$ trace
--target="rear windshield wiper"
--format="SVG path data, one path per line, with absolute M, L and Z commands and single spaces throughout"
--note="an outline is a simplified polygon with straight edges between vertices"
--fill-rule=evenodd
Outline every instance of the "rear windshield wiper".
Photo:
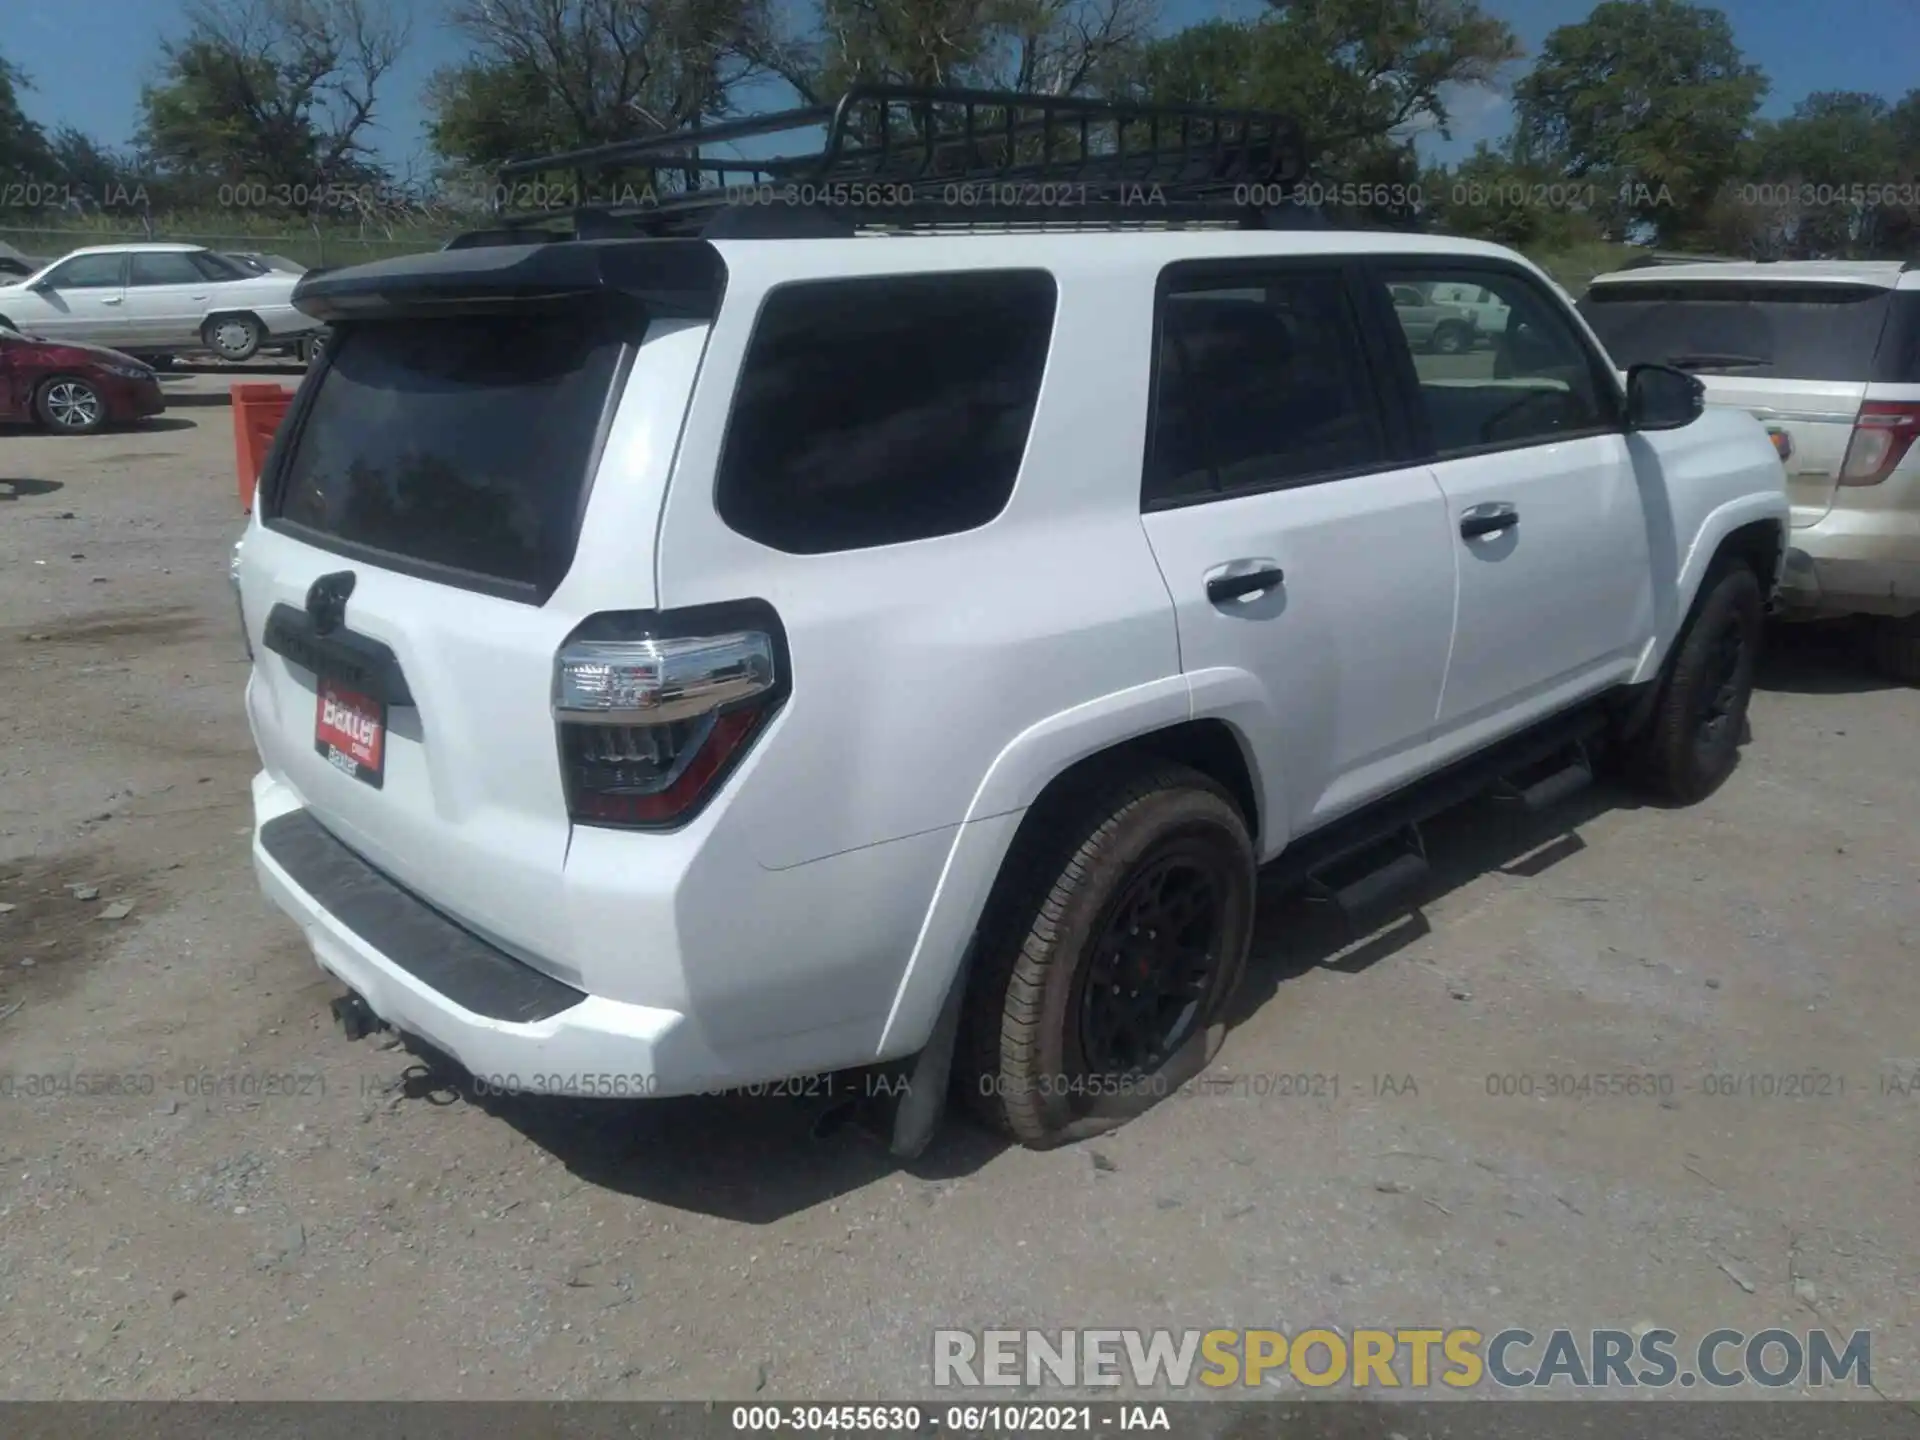
M 1724 369 L 1770 367 L 1774 362 L 1758 357 L 1732 354 L 1703 353 L 1681 355 L 1668 358 L 1665 363 L 1678 369 Z

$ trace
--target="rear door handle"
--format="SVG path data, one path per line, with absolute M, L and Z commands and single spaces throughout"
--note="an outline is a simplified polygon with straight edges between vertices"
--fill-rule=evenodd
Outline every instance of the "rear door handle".
M 1470 539 L 1502 532 L 1517 527 L 1519 520 L 1518 512 L 1511 504 L 1494 503 L 1474 507 L 1463 513 L 1459 526 L 1461 537 Z
M 1277 587 L 1284 582 L 1283 570 L 1276 566 L 1268 566 L 1248 572 L 1217 575 L 1206 581 L 1207 600 L 1216 604 L 1239 599 Z
M 122 303 L 122 297 L 115 296 L 115 297 L 104 297 L 102 303 L 106 305 L 118 305 Z

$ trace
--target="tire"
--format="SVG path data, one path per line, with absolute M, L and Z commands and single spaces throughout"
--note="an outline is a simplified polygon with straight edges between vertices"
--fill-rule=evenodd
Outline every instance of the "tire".
M 1470 348 L 1471 334 L 1463 327 L 1453 324 L 1444 324 L 1436 328 L 1431 341 L 1433 353 L 1446 356 L 1458 355 Z
M 44 382 L 35 394 L 34 413 L 43 427 L 56 433 L 78 435 L 97 433 L 107 422 L 108 414 L 105 398 L 91 382 L 72 375 L 54 375 Z
M 1636 752 L 1634 770 L 1644 785 L 1658 796 L 1683 805 L 1701 801 L 1718 789 L 1734 768 L 1745 731 L 1755 667 L 1764 629 L 1764 603 L 1758 578 L 1746 564 L 1730 561 L 1709 574 L 1700 598 L 1673 651 L 1654 711 Z
M 1145 1110 L 1205 1066 L 1224 1039 L 1224 1017 L 1243 972 L 1254 925 L 1255 863 L 1247 828 L 1232 798 L 1211 779 L 1187 767 L 1157 762 L 1144 771 L 1112 772 L 1089 782 L 1017 840 L 983 923 L 955 1071 L 969 1105 L 986 1124 L 1032 1148 L 1047 1148 L 1112 1129 Z M 1170 906 L 1186 942 L 1188 974 L 1165 940 L 1130 957 L 1101 942 L 1126 945 L 1152 915 L 1166 916 Z M 1114 1021 L 1137 992 L 1119 997 L 1127 978 L 1170 984 L 1140 986 L 1157 997 L 1131 1006 L 1139 1031 Z
M 218 316 L 205 321 L 202 331 L 202 338 L 209 350 L 223 360 L 233 363 L 240 363 L 252 358 L 258 351 L 265 338 L 265 328 L 257 318 L 243 314 Z
M 1910 685 L 1920 685 L 1920 615 L 1897 619 L 1885 618 L 1875 622 L 1872 634 L 1872 655 L 1875 667 L 1886 678 Z

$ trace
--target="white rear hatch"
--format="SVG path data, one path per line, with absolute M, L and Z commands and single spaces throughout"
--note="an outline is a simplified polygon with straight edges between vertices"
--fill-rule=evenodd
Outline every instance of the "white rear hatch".
M 261 759 L 322 824 L 378 868 L 487 938 L 564 979 L 578 979 L 578 965 L 556 941 L 570 831 L 551 707 L 556 653 L 588 614 L 654 604 L 653 538 L 673 446 L 707 327 L 691 321 L 656 320 L 607 303 L 551 309 L 345 323 L 285 427 L 237 571 L 256 660 L 248 704 Z M 345 590 L 342 612 L 329 617 L 328 593 Z

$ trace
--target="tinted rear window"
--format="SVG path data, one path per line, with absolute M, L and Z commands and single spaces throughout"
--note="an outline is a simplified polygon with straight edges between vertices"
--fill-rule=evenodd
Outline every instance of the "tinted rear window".
M 1699 370 L 1763 378 L 1866 382 L 1875 377 L 1876 355 L 1894 292 L 1886 288 L 1832 284 L 1694 282 L 1597 284 L 1578 305 L 1619 368 L 1707 356 L 1762 362 L 1752 365 L 1699 365 Z
M 1880 383 L 1920 385 L 1920 289 L 1902 289 L 1895 292 L 1873 379 Z
M 1378 464 L 1387 453 L 1359 335 L 1338 269 L 1276 272 L 1255 290 L 1217 288 L 1203 280 L 1182 283 L 1161 301 L 1155 397 L 1142 497 L 1148 508 L 1338 474 Z
M 1056 287 L 1045 271 L 929 275 L 796 284 L 774 291 L 762 310 L 743 365 L 716 485 L 716 508 L 729 527 L 767 546 L 791 553 L 814 554 L 915 541 L 972 529 L 993 520 L 1009 500 L 1024 452 L 1051 337 Z
M 373 561 L 402 568 L 432 567 L 437 578 L 522 599 L 545 600 L 571 562 L 590 473 L 626 341 L 639 335 L 639 320 L 568 309 L 517 314 L 512 319 L 468 317 L 360 323 L 340 330 L 279 480 L 278 518 L 346 551 L 365 550 Z

